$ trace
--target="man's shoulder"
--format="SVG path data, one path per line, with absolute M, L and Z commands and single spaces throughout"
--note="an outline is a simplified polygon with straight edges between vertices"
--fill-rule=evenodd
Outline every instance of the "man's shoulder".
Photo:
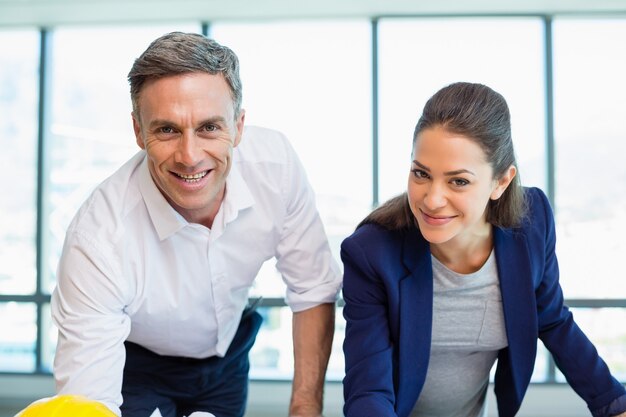
M 293 153 L 293 150 L 286 136 L 281 132 L 276 130 L 258 126 L 246 126 L 240 143 L 235 149 L 235 162 L 240 163 L 286 163 Z
M 244 127 L 243 138 L 248 140 L 257 141 L 254 143 L 268 143 L 266 142 L 273 143 L 284 142 L 288 140 L 285 135 L 281 131 L 265 127 L 254 125 L 247 125 Z M 242 143 L 246 143 L 243 140 Z
M 135 175 L 145 157 L 145 153 L 139 152 L 127 161 L 110 176 L 97 185 L 80 207 L 70 225 L 68 232 L 79 232 L 83 234 L 101 233 L 107 229 L 118 229 L 120 223 L 128 212 L 130 207 L 134 207 L 141 199 L 137 181 L 133 180 Z

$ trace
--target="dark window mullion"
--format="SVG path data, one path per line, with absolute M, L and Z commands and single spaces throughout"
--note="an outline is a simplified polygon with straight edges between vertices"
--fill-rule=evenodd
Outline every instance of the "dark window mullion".
M 554 106 L 553 75 L 553 48 L 552 25 L 552 17 L 547 15 L 543 17 L 544 27 L 544 47 L 545 69 L 545 92 L 546 114 L 546 177 L 547 181 L 546 186 L 546 192 L 555 214 L 555 167 L 554 124 Z M 556 383 L 556 367 L 555 362 L 551 354 L 549 354 L 547 368 L 546 382 L 551 383 Z
M 39 95 L 38 112 L 37 159 L 37 191 L 36 200 L 37 208 L 36 231 L 36 293 L 35 297 L 37 310 L 37 334 L 35 350 L 36 360 L 36 373 L 42 373 L 42 349 L 44 333 L 43 324 L 43 303 L 49 301 L 49 296 L 44 296 L 43 281 L 46 276 L 46 267 L 45 234 L 47 222 L 46 216 L 47 212 L 45 203 L 47 187 L 47 157 L 45 141 L 48 123 L 49 99 L 48 94 L 50 90 L 49 84 L 50 31 L 44 27 L 40 31 L 40 45 L 38 95 Z
M 545 75 L 545 90 L 546 112 L 546 153 L 547 177 L 546 192 L 553 209 L 556 213 L 555 200 L 555 149 L 554 126 L 554 105 L 553 62 L 553 43 L 552 26 L 553 18 L 550 16 L 544 16 L 544 25 Z
M 379 110 L 378 79 L 379 75 L 378 66 L 378 19 L 374 18 L 371 22 L 371 36 L 372 59 L 372 165 L 372 206 L 377 207 L 379 203 L 379 115 Z
M 211 25 L 210 22 L 202 22 L 201 27 L 201 33 L 205 36 L 210 37 L 210 29 Z

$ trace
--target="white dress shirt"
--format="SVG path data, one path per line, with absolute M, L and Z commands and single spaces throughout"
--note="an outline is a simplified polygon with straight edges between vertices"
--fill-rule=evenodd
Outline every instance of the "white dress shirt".
M 129 340 L 159 354 L 197 358 L 224 355 L 233 339 L 252 284 L 263 262 L 276 256 L 278 269 L 287 285 L 286 303 L 296 312 L 336 300 L 341 283 L 340 270 L 330 251 L 326 236 L 314 202 L 314 195 L 300 162 L 285 137 L 276 131 L 247 126 L 240 144 L 234 149 L 233 164 L 226 183 L 226 195 L 211 229 L 188 222 L 169 205 L 154 183 L 149 173 L 145 152 L 141 151 L 98 187 L 81 207 L 68 229 L 57 275 L 58 284 L 52 296 L 52 315 L 59 332 L 54 371 L 58 393 L 80 394 L 103 402 L 118 414 L 122 400 L 121 389 L 125 354 L 124 341 Z

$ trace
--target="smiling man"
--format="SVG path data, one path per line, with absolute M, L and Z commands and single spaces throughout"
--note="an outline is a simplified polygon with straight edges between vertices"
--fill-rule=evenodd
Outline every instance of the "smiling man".
M 54 371 L 58 394 L 80 394 L 103 403 L 122 417 L 148 417 L 157 411 L 164 417 L 188 416 L 202 411 L 220 417 L 242 417 L 245 411 L 249 367 L 248 354 L 261 324 L 261 316 L 247 306 L 248 292 L 263 262 L 274 257 L 287 287 L 286 301 L 294 312 L 293 334 L 295 370 L 289 415 L 296 417 L 321 416 L 323 383 L 334 331 L 334 305 L 341 283 L 340 271 L 331 254 L 314 201 L 314 195 L 299 161 L 285 137 L 273 130 L 244 126 L 245 112 L 241 107 L 242 97 L 237 58 L 232 51 L 199 34 L 170 33 L 154 41 L 135 62 L 128 76 L 131 88 L 133 128 L 140 151 L 98 187 L 78 211 L 68 231 L 58 270 L 58 284 L 52 296 L 52 315 L 59 332 Z

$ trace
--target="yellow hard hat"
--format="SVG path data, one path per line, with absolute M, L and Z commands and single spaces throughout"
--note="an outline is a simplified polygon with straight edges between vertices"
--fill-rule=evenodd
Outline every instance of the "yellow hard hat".
M 103 404 L 78 395 L 62 395 L 37 401 L 31 404 L 14 417 L 118 417 L 112 411 Z

